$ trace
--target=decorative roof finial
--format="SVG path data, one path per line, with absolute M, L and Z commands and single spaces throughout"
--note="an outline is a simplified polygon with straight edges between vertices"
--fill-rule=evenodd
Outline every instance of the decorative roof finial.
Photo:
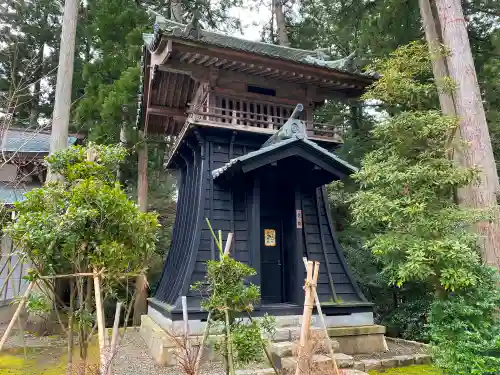
M 290 117 L 283 126 L 262 145 L 262 147 L 266 147 L 279 142 L 283 140 L 292 138 L 293 137 L 301 139 L 307 138 L 307 135 L 305 125 L 303 121 L 298 119 L 300 115 L 304 108 L 300 102 L 295 108 Z
M 201 18 L 201 13 L 197 10 L 193 11 L 193 12 L 191 21 L 186 25 L 184 29 L 183 34 L 185 37 L 191 37 L 196 39 L 200 39 L 201 37 L 201 25 L 199 21 Z

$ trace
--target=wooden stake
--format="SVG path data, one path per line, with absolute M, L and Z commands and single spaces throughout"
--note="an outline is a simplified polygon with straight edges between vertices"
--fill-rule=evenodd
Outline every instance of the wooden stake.
M 120 314 L 121 314 L 122 302 L 117 302 L 113 327 L 110 350 L 110 358 L 109 358 L 107 374 L 112 375 L 113 369 L 112 363 L 116 352 L 117 341 L 119 328 Z
M 13 327 L 22 311 L 27 300 L 35 284 L 35 281 L 31 281 L 28 287 L 20 301 L 18 306 L 9 324 L 0 341 L 0 351 L 1 351 Z
M 197 356 L 197 358 L 195 364 L 194 375 L 198 375 L 201 361 L 203 354 L 205 343 L 208 337 L 210 329 L 211 323 L 211 313 L 209 313 L 207 319 L 206 325 L 204 333 Z
M 266 343 L 262 339 L 262 346 L 267 358 L 273 369 L 276 375 L 280 375 L 279 372 L 279 371 L 274 363 L 271 353 L 270 353 Z M 251 323 L 253 323 L 253 319 L 250 313 L 250 312 L 247 311 L 247 315 Z
M 100 374 L 106 374 L 105 370 L 106 370 L 105 336 L 104 332 L 103 311 L 101 290 L 99 274 L 95 269 L 93 278 L 94 282 L 94 287 L 96 306 L 97 325 L 98 331 L 98 335 L 100 354 Z
M 229 255 L 232 243 L 233 237 L 233 233 L 228 233 L 228 237 L 227 238 L 225 247 L 224 251 L 224 255 Z
M 184 327 L 184 333 L 186 340 L 186 344 L 189 336 L 189 324 L 188 315 L 187 304 L 187 300 L 186 296 L 182 296 L 181 298 L 182 302 L 183 315 Z
M 313 267 L 314 265 L 312 261 L 308 261 L 306 271 L 307 269 L 307 275 L 304 287 L 305 292 L 305 296 L 303 314 L 303 319 L 300 336 L 300 341 L 297 360 L 296 375 L 301 375 L 301 356 L 304 352 L 304 348 L 307 342 L 309 334 L 311 317 L 312 315 L 313 305 L 311 297 L 311 285 L 313 282 Z
M 328 330 L 324 318 L 316 286 L 313 286 L 313 296 L 315 300 L 316 306 L 324 331 L 325 337 L 332 362 L 333 370 L 335 375 L 339 375 L 339 370 L 336 361 L 334 352 L 328 332 Z M 307 268 L 307 258 L 303 258 L 305 268 Z M 316 262 L 318 266 L 319 271 L 319 262 Z

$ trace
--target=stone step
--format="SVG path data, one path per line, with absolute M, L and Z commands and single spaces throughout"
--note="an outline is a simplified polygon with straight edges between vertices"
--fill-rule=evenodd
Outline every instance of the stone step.
M 296 347 L 297 343 L 289 341 L 283 341 L 279 342 L 271 342 L 269 345 L 269 351 L 275 356 L 281 358 L 290 357 L 294 355 L 294 351 Z M 334 351 L 337 351 L 339 347 L 339 343 L 335 340 L 330 340 L 331 344 Z M 323 342 L 321 346 L 324 352 L 327 353 L 328 351 L 326 342 Z
M 316 366 L 318 370 L 326 372 L 332 368 L 332 362 L 330 357 L 325 355 L 317 354 L 319 355 L 313 355 L 312 361 Z M 347 369 L 352 368 L 354 364 L 354 360 L 352 356 L 340 353 L 336 353 L 335 358 L 338 368 Z M 296 367 L 297 363 L 297 359 L 294 357 L 289 357 L 287 358 L 283 358 L 281 363 L 283 369 L 291 369 Z
M 236 375 L 275 375 L 275 372 L 273 368 L 265 368 L 263 369 L 240 369 L 235 371 Z
M 300 328 L 294 327 L 283 327 L 281 328 L 277 328 L 275 333 L 271 338 L 267 335 L 265 335 L 267 339 L 272 340 L 270 341 L 276 342 L 295 341 L 299 339 L 300 335 Z

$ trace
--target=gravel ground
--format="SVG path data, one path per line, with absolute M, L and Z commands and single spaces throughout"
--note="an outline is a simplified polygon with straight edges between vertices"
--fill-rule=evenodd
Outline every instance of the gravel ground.
M 364 359 L 383 359 L 401 355 L 425 354 L 425 348 L 419 347 L 406 343 L 397 343 L 387 340 L 387 343 L 389 351 L 387 352 L 378 352 L 367 354 L 361 354 L 353 355 L 354 359 L 358 361 Z
M 115 375 L 180 375 L 183 373 L 176 368 L 168 368 L 156 365 L 150 356 L 146 345 L 143 339 L 141 338 L 137 329 L 131 329 L 125 336 L 120 346 L 115 362 L 114 371 Z M 221 364 L 213 363 L 202 366 L 200 373 L 204 375 L 216 375 L 225 373 Z
M 157 365 L 150 356 L 144 340 L 139 335 L 138 329 L 134 328 L 129 328 L 123 339 L 119 344 L 119 348 L 114 363 L 114 375 L 182 375 L 181 371 L 175 367 L 169 368 Z M 36 362 L 40 366 L 55 364 L 60 361 L 59 359 L 66 351 L 66 339 L 61 336 L 49 336 L 39 337 L 25 332 L 24 339 L 17 330 L 14 329 L 6 343 L 5 348 L 8 353 L 23 357 L 23 351 L 19 349 L 27 345 L 30 354 L 28 358 L 36 358 Z M 203 375 L 217 375 L 225 373 L 221 364 L 214 363 L 212 364 L 204 364 L 199 371 Z M 0 338 L 6 328 L 6 323 L 0 326 Z
M 114 362 L 114 375 L 182 375 L 181 371 L 176 367 L 169 368 L 161 366 L 155 364 L 151 357 L 144 341 L 140 336 L 137 328 L 129 328 L 124 338 L 119 344 L 119 349 Z M 24 338 L 20 336 L 19 331 L 14 331 L 11 336 L 7 341 L 5 348 L 9 351 L 14 350 L 22 356 L 22 352 L 18 349 L 23 347 L 24 343 L 30 348 L 30 352 L 35 355 L 38 363 L 43 362 L 47 364 L 56 362 L 65 351 L 66 345 L 66 341 L 64 337 L 58 336 L 53 336 L 37 337 L 29 333 L 25 333 Z M 354 355 L 355 360 L 370 359 L 382 359 L 400 355 L 405 355 L 421 353 L 425 353 L 425 348 L 421 348 L 410 344 L 387 341 L 389 351 L 358 355 Z M 217 375 L 225 373 L 220 363 L 209 363 L 202 365 L 201 372 L 202 375 Z M 0 337 L 3 333 L 7 325 L 0 325 Z

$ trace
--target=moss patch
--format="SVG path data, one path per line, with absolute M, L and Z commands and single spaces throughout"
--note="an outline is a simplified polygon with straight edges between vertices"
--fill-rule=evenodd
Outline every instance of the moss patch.
M 67 359 L 66 348 L 62 347 L 28 348 L 27 349 L 27 357 L 24 359 L 24 350 L 21 348 L 4 352 L 0 356 L 0 375 L 60 375 L 66 373 Z M 88 360 L 89 358 L 89 366 L 97 366 L 99 359 L 99 349 L 96 340 L 89 347 Z M 73 356 L 75 365 L 78 361 L 79 355 L 79 348 L 75 348 Z
M 369 375 L 382 375 L 380 374 L 387 375 L 443 375 L 440 371 L 434 367 L 429 365 L 416 365 L 414 366 L 410 366 L 406 367 L 396 368 L 389 369 L 385 371 L 374 371 L 376 370 L 369 371 Z

